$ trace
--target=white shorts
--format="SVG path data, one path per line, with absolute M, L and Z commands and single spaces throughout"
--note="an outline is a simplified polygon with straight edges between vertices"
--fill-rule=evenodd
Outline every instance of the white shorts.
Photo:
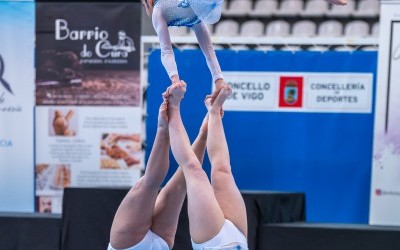
M 142 241 L 141 241 L 137 244 L 131 247 L 124 249 L 116 249 L 111 246 L 111 244 L 109 244 L 107 250 L 169 250 L 169 247 L 166 241 L 161 238 L 161 237 L 149 230 L 145 236 Z
M 248 250 L 248 245 L 246 237 L 243 234 L 231 221 L 225 219 L 225 222 L 222 228 L 218 234 L 210 240 L 204 243 L 198 244 L 192 241 L 193 250 Z

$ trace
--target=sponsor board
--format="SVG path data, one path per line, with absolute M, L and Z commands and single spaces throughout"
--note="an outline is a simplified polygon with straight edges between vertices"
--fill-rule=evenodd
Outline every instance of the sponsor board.
M 140 27 L 141 7 L 140 3 L 68 3 L 36 3 L 37 22 L 36 71 L 36 159 L 35 167 L 36 193 L 36 210 L 42 212 L 61 213 L 61 204 L 64 187 L 103 187 L 132 186 L 140 177 L 144 165 L 142 103 L 142 91 L 139 68 L 140 64 Z
M 0 202 L 0 211 L 11 212 L 34 212 L 34 204 L 33 195 L 34 189 L 34 178 L 32 168 L 34 164 L 34 63 L 35 30 L 34 23 L 35 15 L 33 2 L 16 2 L 0 1 L 0 30 L 2 31 L 0 45 Z
M 238 111 L 265 111 L 288 112 L 318 112 L 371 113 L 372 109 L 372 94 L 373 78 L 372 74 L 366 73 L 303 73 L 295 72 L 291 73 L 285 72 L 224 72 L 226 81 L 231 85 L 233 92 L 224 106 L 225 110 Z

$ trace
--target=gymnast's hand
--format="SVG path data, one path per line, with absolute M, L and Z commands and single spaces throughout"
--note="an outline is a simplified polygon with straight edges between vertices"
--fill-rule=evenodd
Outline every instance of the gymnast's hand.
M 349 0 L 326 0 L 329 2 L 333 4 L 340 5 L 346 5 L 348 1 Z
M 180 82 L 180 79 L 178 75 L 174 75 L 172 76 L 171 77 L 171 85 L 175 84 Z

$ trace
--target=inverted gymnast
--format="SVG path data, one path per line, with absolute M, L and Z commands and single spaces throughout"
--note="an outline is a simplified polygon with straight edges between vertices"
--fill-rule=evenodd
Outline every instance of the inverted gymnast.
M 225 83 L 211 96 L 207 97 L 205 103 L 208 110 L 208 127 L 207 150 L 211 165 L 211 184 L 194 151 L 190 146 L 189 140 L 180 115 L 180 104 L 186 90 L 186 84 L 182 81 L 172 85 L 168 90 L 169 131 L 172 152 L 180 167 L 183 171 L 186 182 L 188 201 L 188 210 L 190 234 L 192 239 L 193 250 L 214 249 L 240 249 L 247 250 L 247 220 L 245 203 L 232 175 L 228 148 L 223 128 L 221 112 L 223 104 L 232 91 L 229 85 Z
M 223 0 L 141 0 L 144 6 L 148 15 L 151 16 L 153 25 L 159 38 L 161 51 L 161 61 L 171 80 L 172 84 L 180 81 L 179 75 L 168 29 L 169 26 L 185 26 L 193 29 L 197 38 L 199 45 L 205 56 L 207 64 L 212 76 L 213 81 L 217 88 L 224 82 L 223 75 L 212 44 L 209 32 L 205 24 L 213 24 L 219 21 L 221 14 Z M 325 0 L 333 4 L 345 5 L 348 0 Z
M 167 113 L 168 103 L 165 99 L 159 110 L 157 132 L 152 150 L 149 158 L 144 176 L 135 184 L 127 194 L 121 203 L 115 215 L 110 234 L 110 243 L 107 250 L 121 249 L 128 250 L 167 250 L 172 249 L 174 242 L 179 216 L 186 193 L 186 185 L 183 173 L 182 168 L 178 168 L 173 176 L 158 194 L 161 185 L 167 173 L 169 166 L 169 146 L 168 115 Z M 194 153 L 197 157 L 198 162 L 202 163 L 205 151 L 207 134 L 207 116 L 203 122 L 198 135 L 192 146 Z
M 205 56 L 207 64 L 212 75 L 213 82 L 218 86 L 224 82 L 222 72 L 214 50 L 206 24 L 214 24 L 220 19 L 223 0 L 142 0 L 144 6 L 148 15 L 152 17 L 152 22 L 160 41 L 161 53 L 161 60 L 171 80 L 172 84 L 180 81 L 174 54 L 168 28 L 168 26 L 185 26 L 193 29 L 198 40 L 199 45 Z

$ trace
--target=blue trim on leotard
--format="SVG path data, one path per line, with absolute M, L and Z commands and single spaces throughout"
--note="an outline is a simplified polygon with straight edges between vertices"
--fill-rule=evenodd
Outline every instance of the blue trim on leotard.
M 180 27 L 181 26 L 185 26 L 190 28 L 197 24 L 201 22 L 201 20 L 196 17 L 197 18 L 187 19 L 180 19 L 178 18 L 167 23 L 168 26 L 176 26 Z

